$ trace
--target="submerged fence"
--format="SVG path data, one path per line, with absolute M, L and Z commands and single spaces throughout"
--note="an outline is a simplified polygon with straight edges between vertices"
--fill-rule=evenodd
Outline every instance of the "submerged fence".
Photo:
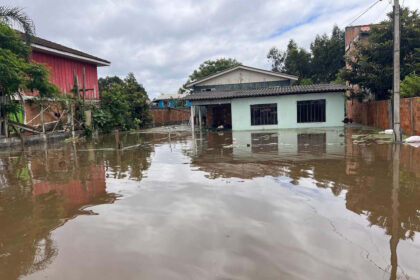
M 352 100 L 348 100 L 346 104 L 346 109 L 347 117 L 358 123 L 365 125 L 376 127 L 384 129 L 388 129 L 392 127 L 392 100 L 361 102 L 355 99 Z M 414 97 L 412 98 L 403 98 L 400 102 L 400 111 L 401 127 L 404 134 L 411 135 L 420 135 L 420 97 Z

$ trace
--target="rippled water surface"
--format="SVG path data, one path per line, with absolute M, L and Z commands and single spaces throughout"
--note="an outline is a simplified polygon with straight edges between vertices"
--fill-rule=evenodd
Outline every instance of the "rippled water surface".
M 259 132 L 197 132 L 194 138 L 187 130 L 169 133 L 120 133 L 123 150 L 116 150 L 115 135 L 104 135 L 89 141 L 33 147 L 24 152 L 0 152 L 0 279 L 386 279 L 420 279 L 420 148 L 370 143 L 353 143 L 352 135 L 362 133 L 359 128 L 320 130 L 294 130 Z

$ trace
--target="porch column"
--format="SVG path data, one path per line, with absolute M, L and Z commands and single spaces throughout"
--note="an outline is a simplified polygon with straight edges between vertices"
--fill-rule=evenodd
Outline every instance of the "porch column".
M 195 106 L 192 105 L 191 108 L 191 114 L 190 119 L 192 120 L 190 120 L 192 131 L 193 135 L 194 133 L 195 124 L 194 126 L 195 113 Z
M 201 131 L 202 128 L 202 113 L 201 106 L 198 106 L 199 116 L 199 127 Z

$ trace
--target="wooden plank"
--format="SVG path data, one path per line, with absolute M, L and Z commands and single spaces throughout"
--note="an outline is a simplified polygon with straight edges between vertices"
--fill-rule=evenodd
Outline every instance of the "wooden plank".
M 41 132 L 39 131 L 34 127 L 27 125 L 26 125 L 12 121 L 9 120 L 9 125 L 12 125 L 19 128 L 24 130 L 27 131 L 34 133 L 40 134 Z

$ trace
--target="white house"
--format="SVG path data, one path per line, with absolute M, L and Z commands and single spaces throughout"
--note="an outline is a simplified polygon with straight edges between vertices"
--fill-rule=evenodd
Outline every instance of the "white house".
M 220 125 L 235 130 L 253 130 L 287 128 L 314 127 L 325 127 L 342 126 L 345 112 L 345 92 L 349 87 L 334 84 L 292 85 L 298 80 L 296 76 L 240 65 L 192 82 L 185 86 L 192 89 L 192 94 L 187 97 L 190 102 L 193 114 L 205 119 L 203 123 L 208 127 L 216 127 Z

